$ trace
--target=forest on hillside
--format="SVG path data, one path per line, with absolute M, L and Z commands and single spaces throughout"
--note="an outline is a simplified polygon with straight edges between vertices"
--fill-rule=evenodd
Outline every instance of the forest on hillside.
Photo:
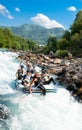
M 18 36 L 14 35 L 9 28 L 2 28 L 4 29 L 0 28 L 0 48 L 4 48 L 16 50 L 22 50 L 27 51 L 28 50 L 32 51 L 36 49 L 37 46 L 36 43 L 31 40 L 26 39 Z
M 22 50 L 29 51 L 37 53 L 40 53 L 49 54 L 50 51 L 52 51 L 55 55 L 64 57 L 65 56 L 69 53 L 68 52 L 72 53 L 75 56 L 82 56 L 82 10 L 80 10 L 77 14 L 75 19 L 74 20 L 73 24 L 71 25 L 69 30 L 66 30 L 64 34 L 61 39 L 58 40 L 56 37 L 50 36 L 47 41 L 47 42 L 44 47 L 41 47 L 37 45 L 38 44 L 34 42 L 34 41 L 23 38 L 19 36 L 17 36 L 11 32 L 12 31 L 8 28 L 0 28 L 0 48 L 5 48 L 17 50 Z
M 75 19 L 69 30 L 66 30 L 63 36 L 60 40 L 58 40 L 57 42 L 56 37 L 51 37 L 48 39 L 48 43 L 47 44 L 44 48 L 44 52 L 46 53 L 50 53 L 48 52 L 53 51 L 56 55 L 61 56 L 66 56 L 68 53 L 69 52 L 73 54 L 75 56 L 82 56 L 82 10 L 80 10 L 77 14 Z

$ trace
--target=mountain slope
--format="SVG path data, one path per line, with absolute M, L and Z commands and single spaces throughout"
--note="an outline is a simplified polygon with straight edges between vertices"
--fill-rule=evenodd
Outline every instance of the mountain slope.
M 48 40 L 49 36 L 54 36 L 58 38 L 60 38 L 63 34 L 65 30 L 63 28 L 59 28 L 47 29 L 43 27 L 37 25 L 27 24 L 23 24 L 25 25 L 11 27 L 12 32 L 17 35 L 20 36 L 24 37 L 22 38 L 27 38 L 32 40 L 39 44 L 46 44 L 47 40 Z

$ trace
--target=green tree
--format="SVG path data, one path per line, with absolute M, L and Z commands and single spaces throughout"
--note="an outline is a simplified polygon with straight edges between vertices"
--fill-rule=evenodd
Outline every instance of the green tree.
M 21 46 L 18 42 L 14 41 L 12 45 L 12 49 L 16 50 L 20 50 L 21 48 Z
M 67 40 L 70 41 L 70 39 L 71 33 L 67 30 L 66 30 L 62 38 Z
M 56 52 L 56 40 L 57 42 L 56 37 L 50 36 L 48 39 L 47 45 L 44 47 L 45 52 L 48 53 L 51 51 Z
M 47 46 L 51 49 L 53 49 L 53 47 L 55 52 L 56 46 L 56 37 L 50 36 L 48 39 L 48 41 Z
M 0 47 L 4 47 L 6 42 L 5 35 L 4 37 L 3 29 L 0 28 Z
M 70 28 L 72 36 L 74 33 L 79 33 L 80 34 L 81 29 L 82 31 L 82 10 L 80 10 L 77 14 L 75 19 L 74 22 Z
M 26 43 L 28 43 L 28 47 L 30 51 L 36 52 L 37 47 L 38 47 L 36 43 L 30 40 Z
M 75 34 L 71 36 L 71 41 L 70 39 L 71 46 L 73 49 L 80 50 L 78 49 L 82 48 L 82 36 L 77 33 L 75 33 Z
M 64 49 L 68 50 L 69 48 L 69 41 L 65 39 L 60 39 L 57 43 L 57 50 L 66 50 Z

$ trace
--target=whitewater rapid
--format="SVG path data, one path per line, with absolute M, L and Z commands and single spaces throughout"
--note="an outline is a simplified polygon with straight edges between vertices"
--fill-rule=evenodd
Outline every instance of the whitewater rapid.
M 56 85 L 57 91 L 56 93 L 49 93 L 45 96 L 43 96 L 39 94 L 28 94 L 30 95 L 24 94 L 15 89 L 15 75 L 16 71 L 19 66 L 19 62 L 17 62 L 16 58 L 17 54 L 10 52 L 4 52 L 0 51 L 0 104 L 6 105 L 9 111 L 9 117 L 5 120 L 0 120 L 0 130 L 82 130 L 82 115 L 81 117 L 82 111 L 82 105 L 75 101 L 74 100 L 71 96 L 70 93 L 61 86 L 60 85 Z

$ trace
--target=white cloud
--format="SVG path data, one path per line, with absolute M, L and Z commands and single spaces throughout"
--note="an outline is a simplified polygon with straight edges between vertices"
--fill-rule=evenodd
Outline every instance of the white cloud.
M 55 20 L 52 20 L 50 19 L 46 16 L 42 14 L 37 14 L 36 16 L 31 18 L 32 21 L 37 24 L 44 27 L 50 29 L 48 28 L 53 28 L 60 27 L 64 28 L 64 26 L 59 23 Z
M 20 12 L 20 10 L 18 7 L 16 8 L 15 9 L 16 12 Z
M 6 7 L 0 4 L 0 14 L 4 15 L 9 14 L 9 12 L 6 8 Z
M 13 18 L 12 14 L 11 16 L 10 13 L 7 9 L 6 7 L 1 4 L 0 5 L 0 14 L 6 16 L 10 19 L 14 19 Z
M 15 18 L 11 15 L 8 15 L 8 18 L 12 20 L 13 19 Z
M 70 11 L 76 11 L 77 10 L 76 7 L 72 6 L 68 8 L 66 8 Z

